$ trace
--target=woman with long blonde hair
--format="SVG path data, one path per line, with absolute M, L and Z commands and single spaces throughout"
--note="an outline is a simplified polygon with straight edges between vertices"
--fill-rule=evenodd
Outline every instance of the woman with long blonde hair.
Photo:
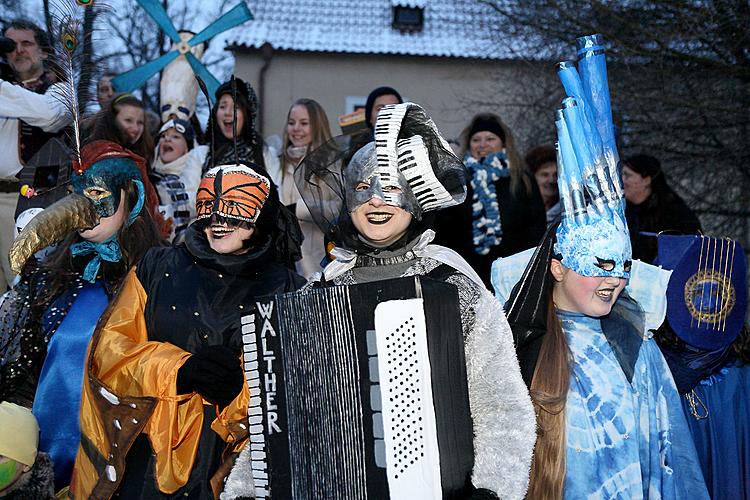
M 307 153 L 331 139 L 330 127 L 326 113 L 320 104 L 312 99 L 302 98 L 295 101 L 289 109 L 282 141 L 283 146 L 280 158 L 280 170 L 276 173 L 270 172 L 278 188 L 282 204 L 293 209 L 298 220 L 304 236 L 302 247 L 302 259 L 297 262 L 297 272 L 307 278 L 322 270 L 321 263 L 325 256 L 325 247 L 324 236 L 312 218 L 294 182 L 294 170 Z

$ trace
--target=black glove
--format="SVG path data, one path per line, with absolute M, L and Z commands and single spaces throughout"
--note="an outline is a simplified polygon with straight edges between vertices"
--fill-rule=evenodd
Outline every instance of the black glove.
M 474 490 L 469 497 L 470 500 L 498 500 L 499 498 L 495 493 L 488 489 L 483 488 L 479 488 Z
M 196 392 L 212 403 L 217 404 L 222 408 L 228 405 L 240 392 L 245 381 L 238 353 L 226 347 L 214 345 L 205 347 L 190 357 L 177 372 L 177 394 Z

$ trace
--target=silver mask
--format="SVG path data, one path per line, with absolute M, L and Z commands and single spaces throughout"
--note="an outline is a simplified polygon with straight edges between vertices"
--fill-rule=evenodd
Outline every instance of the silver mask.
M 381 199 L 386 204 L 404 209 L 415 217 L 419 217 L 421 210 L 416 198 L 402 173 L 394 166 L 378 167 L 375 142 L 370 142 L 359 150 L 352 158 L 344 172 L 344 178 L 347 190 L 346 195 L 347 211 L 351 213 L 374 197 Z M 357 186 L 361 184 L 367 184 L 368 188 L 358 190 Z

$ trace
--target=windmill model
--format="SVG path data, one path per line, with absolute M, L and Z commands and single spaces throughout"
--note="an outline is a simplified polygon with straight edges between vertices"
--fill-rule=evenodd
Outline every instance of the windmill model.
M 161 115 L 164 122 L 171 114 L 186 120 L 193 114 L 198 89 L 196 79 L 192 77 L 191 72 L 205 82 L 209 95 L 213 97 L 220 83 L 199 59 L 202 57 L 206 42 L 215 36 L 253 18 L 245 2 L 241 2 L 197 34 L 187 31 L 178 32 L 161 4 L 158 0 L 137 0 L 137 2 L 173 42 L 171 50 L 162 56 L 141 66 L 120 74 L 111 81 L 117 92 L 129 92 L 139 87 L 157 72 L 164 70 L 161 81 Z

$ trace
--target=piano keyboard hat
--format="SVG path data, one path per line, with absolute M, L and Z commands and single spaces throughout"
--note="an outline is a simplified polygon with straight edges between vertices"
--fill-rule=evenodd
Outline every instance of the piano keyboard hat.
M 454 286 L 428 279 L 413 277 L 357 285 L 328 287 L 258 299 L 256 313 L 242 317 L 244 367 L 250 395 L 248 414 L 250 437 L 249 452 L 256 498 L 373 498 L 412 499 L 465 498 L 465 484 L 473 468 L 473 438 L 458 300 Z
M 466 170 L 421 107 L 411 102 L 394 106 L 386 106 L 379 112 L 375 135 L 376 142 L 364 148 L 370 141 L 369 130 L 335 137 L 307 154 L 295 170 L 295 183 L 315 222 L 338 245 L 347 232 L 350 211 L 354 190 L 350 183 L 355 175 L 350 175 L 345 180 L 345 172 L 355 159 L 354 170 L 367 167 L 368 177 L 376 175 L 380 184 L 385 181 L 407 187 L 411 213 L 418 221 L 424 211 L 434 210 L 461 203 L 466 197 Z
M 572 62 L 558 63 L 558 74 L 568 96 L 562 102 L 562 109 L 556 113 L 558 168 L 558 184 L 563 210 L 562 222 L 557 229 L 555 251 L 563 264 L 584 276 L 610 276 L 622 278 L 629 277 L 632 252 L 624 210 L 625 202 L 613 129 L 602 35 L 592 35 L 578 38 L 578 71 Z
M 414 103 L 406 103 L 384 106 L 380 111 L 374 128 L 376 171 L 382 181 L 395 182 L 395 178 L 402 178 L 417 201 L 411 212 L 419 220 L 423 212 L 445 208 L 460 204 L 466 197 L 465 170 L 460 160 L 453 154 L 450 146 L 440 134 L 434 123 L 421 106 Z M 441 148 L 443 154 L 437 154 Z
M 743 248 L 735 241 L 728 238 L 715 238 L 699 235 L 658 235 L 658 264 L 665 268 L 673 270 L 667 289 L 667 321 L 674 332 L 686 343 L 696 348 L 713 351 L 729 346 L 738 336 L 743 325 L 747 309 L 746 260 Z

